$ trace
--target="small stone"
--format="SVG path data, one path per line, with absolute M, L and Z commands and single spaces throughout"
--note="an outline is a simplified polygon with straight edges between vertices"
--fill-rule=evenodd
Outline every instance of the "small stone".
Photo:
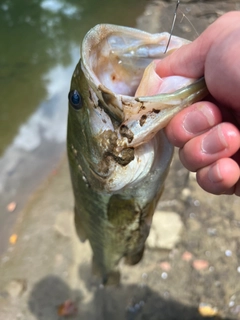
M 218 311 L 216 307 L 212 307 L 210 304 L 200 303 L 198 309 L 199 312 L 201 316 L 206 317 L 211 317 L 216 316 L 218 315 Z
M 143 273 L 142 275 L 142 279 L 146 280 L 148 278 L 148 274 L 147 273 Z
M 17 238 L 18 238 L 17 234 L 12 234 L 9 239 L 10 244 L 15 244 L 17 242 Z
M 198 200 L 194 200 L 193 202 L 195 207 L 196 205 L 197 207 L 200 206 L 200 201 Z
M 171 270 L 171 266 L 169 262 L 165 261 L 160 263 L 160 268 L 164 271 L 170 271 Z
M 11 281 L 6 285 L 5 290 L 10 297 L 12 298 L 16 298 L 20 296 L 26 289 L 27 285 L 26 284 L 26 280 L 20 279 L 16 279 Z
M 226 256 L 228 257 L 232 256 L 232 251 L 230 250 L 226 250 L 225 253 Z
M 7 207 L 7 211 L 9 212 L 13 212 L 16 208 L 16 202 L 12 202 L 8 204 Z
M 200 260 L 194 260 L 192 264 L 194 269 L 199 271 L 204 270 L 206 270 L 209 266 L 209 262 L 207 260 L 203 260 L 199 259 Z
M 179 242 L 181 233 L 183 228 L 183 224 L 180 217 L 177 213 L 174 212 L 156 211 L 153 217 L 153 221 L 149 236 L 147 240 L 147 244 L 150 248 L 169 249 L 169 250 L 173 249 L 178 242 Z
M 196 214 L 192 212 L 189 214 L 190 219 L 195 219 L 196 218 Z
M 207 231 L 208 235 L 211 236 L 215 236 L 217 233 L 217 229 L 215 228 L 208 228 Z
M 189 175 L 189 180 L 192 181 L 196 181 L 196 173 L 194 172 L 190 172 Z
M 229 307 L 233 307 L 235 304 L 236 303 L 232 300 L 230 301 L 229 302 Z
M 165 272 L 164 272 L 161 274 L 161 278 L 165 280 L 166 278 L 167 280 L 168 274 Z
M 186 199 L 190 197 L 191 193 L 191 190 L 188 188 L 184 188 L 182 191 L 182 199 L 186 200 Z
M 182 255 L 182 259 L 183 261 L 187 261 L 187 262 L 191 260 L 192 260 L 193 256 L 192 253 L 191 253 L 187 251 L 185 251 Z
M 76 303 L 70 300 L 67 300 L 61 304 L 58 308 L 58 315 L 61 316 L 65 317 L 74 316 L 77 314 L 77 307 Z

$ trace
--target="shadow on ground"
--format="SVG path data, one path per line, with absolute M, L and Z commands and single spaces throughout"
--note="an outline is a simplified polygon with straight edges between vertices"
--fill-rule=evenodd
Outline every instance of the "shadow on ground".
M 173 320 L 181 319 L 188 320 L 215 319 L 221 319 L 216 317 L 202 317 L 198 312 L 197 308 L 192 307 L 181 304 L 173 300 L 162 297 L 152 290 L 147 286 L 139 286 L 135 285 L 121 286 L 116 288 L 112 287 L 105 287 L 91 288 L 94 292 L 93 299 L 86 303 L 81 300 L 82 296 L 80 291 L 74 291 L 59 277 L 53 275 L 44 278 L 35 285 L 30 295 L 29 302 L 29 308 L 38 320 L 48 319 L 54 320 L 58 320 L 62 318 L 58 313 L 59 306 L 70 297 L 78 306 L 76 314 L 71 316 L 71 319 L 92 320 L 124 320 L 166 320 L 164 319 Z M 230 318 L 226 318 L 223 320 L 230 320 Z

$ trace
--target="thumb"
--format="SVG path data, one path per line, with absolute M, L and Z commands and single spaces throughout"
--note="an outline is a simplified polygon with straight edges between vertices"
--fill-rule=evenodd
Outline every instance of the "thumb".
M 173 53 L 157 63 L 156 72 L 162 77 L 173 75 L 179 75 L 194 78 L 198 78 L 204 75 L 205 71 L 205 62 L 207 58 L 208 52 L 213 44 L 216 48 L 216 43 L 222 43 L 236 27 L 236 25 L 239 25 L 240 17 L 240 12 L 235 11 L 227 13 L 218 19 L 205 30 L 196 40 L 189 44 L 185 45 L 174 52 Z

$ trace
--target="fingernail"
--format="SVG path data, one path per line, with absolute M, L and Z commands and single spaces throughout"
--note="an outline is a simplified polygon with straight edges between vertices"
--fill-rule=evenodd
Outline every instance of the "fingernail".
M 214 125 L 214 117 L 212 112 L 210 108 L 203 104 L 201 104 L 192 111 L 188 113 L 187 114 L 183 122 L 183 125 L 186 131 L 193 134 L 197 134 L 205 130 Z
M 209 180 L 214 183 L 218 183 L 222 181 L 222 177 L 221 173 L 219 169 L 219 165 L 217 163 L 213 165 L 209 168 L 208 175 Z
M 203 139 L 201 147 L 203 153 L 212 154 L 218 153 L 219 152 L 223 150 L 228 146 L 224 136 L 221 129 L 221 126 L 219 125 L 211 130 Z

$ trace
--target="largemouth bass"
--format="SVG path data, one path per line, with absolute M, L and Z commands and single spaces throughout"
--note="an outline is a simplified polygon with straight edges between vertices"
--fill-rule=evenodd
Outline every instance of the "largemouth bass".
M 207 93 L 204 80 L 184 79 L 184 85 L 180 76 L 166 81 L 170 83 L 165 86 L 165 93 L 145 97 L 145 90 L 149 82 L 149 70 L 154 67 L 154 59 L 163 58 L 169 37 L 169 33 L 151 34 L 135 29 L 111 25 L 98 25 L 87 33 L 82 43 L 81 58 L 73 74 L 69 96 L 69 107 L 67 145 L 71 177 L 75 201 L 75 224 L 78 235 L 82 241 L 89 240 L 93 253 L 93 268 L 100 276 L 103 283 L 118 283 L 120 276 L 117 265 L 124 256 L 126 263 L 133 265 L 139 262 L 143 255 L 145 242 L 149 232 L 154 211 L 162 191 L 172 158 L 173 148 L 166 138 L 162 129 L 177 112 L 190 104 L 203 98 Z M 187 42 L 187 40 L 172 36 L 167 55 Z

